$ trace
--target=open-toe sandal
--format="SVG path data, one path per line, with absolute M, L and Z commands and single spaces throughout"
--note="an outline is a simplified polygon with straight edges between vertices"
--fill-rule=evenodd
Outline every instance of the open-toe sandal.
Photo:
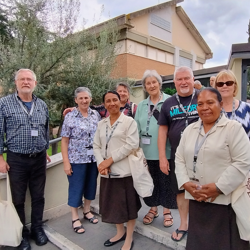
M 164 227 L 171 227 L 173 224 L 174 223 L 173 218 L 171 214 L 171 212 L 165 212 L 167 213 L 163 213 L 164 219 L 163 223 Z M 168 215 L 172 217 L 165 218 L 165 215 Z M 168 223 L 169 222 L 171 223 Z
M 143 220 L 143 224 L 148 225 L 152 223 L 154 219 L 158 217 L 159 215 L 158 211 L 153 211 L 155 210 L 150 209 L 148 213 L 144 216 Z M 148 215 L 150 214 L 154 215 L 152 217 Z M 146 220 L 148 221 L 145 221 Z
M 79 234 L 83 234 L 85 231 L 85 230 L 83 226 L 82 227 L 82 223 L 81 226 L 78 226 L 74 227 L 74 223 L 77 221 L 80 221 L 79 217 L 78 219 L 72 221 L 72 226 L 75 233 Z M 82 228 L 84 231 L 80 231 Z
M 98 222 L 98 219 L 93 215 L 94 216 L 90 218 L 89 219 L 86 215 L 92 212 L 90 211 L 86 212 L 88 213 L 83 213 L 84 217 L 84 219 L 90 220 L 89 221 L 90 223 L 97 224 Z M 95 221 L 96 219 L 97 221 Z

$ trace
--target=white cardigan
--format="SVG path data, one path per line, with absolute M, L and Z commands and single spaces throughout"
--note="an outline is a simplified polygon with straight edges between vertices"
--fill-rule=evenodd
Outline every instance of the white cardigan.
M 250 143 L 247 135 L 239 122 L 230 120 L 223 115 L 219 122 L 214 126 L 201 148 L 198 154 L 196 167 L 197 171 L 195 177 L 200 180 L 201 185 L 212 183 L 215 183 L 216 185 L 223 193 L 215 199 L 214 203 L 228 205 L 231 201 L 231 194 L 244 180 L 250 168 Z M 200 135 L 199 131 L 201 120 L 198 121 L 188 126 L 184 132 L 176 152 L 176 157 L 175 159 L 176 167 L 175 171 L 179 188 L 180 188 L 193 177 L 193 161 L 195 144 L 199 133 L 199 143 L 205 134 L 202 128 Z M 184 196 L 188 199 L 195 199 L 186 190 Z
M 122 112 L 120 116 L 117 120 L 118 124 L 108 144 L 107 158 L 112 157 L 114 162 L 111 166 L 111 172 L 121 175 L 119 176 L 111 176 L 111 178 L 120 178 L 128 176 L 131 176 L 131 173 L 129 165 L 128 156 L 133 149 L 137 149 L 139 146 L 139 137 L 138 133 L 137 124 L 134 119 L 125 115 Z M 94 139 L 93 145 L 94 153 L 98 165 L 103 161 L 105 157 L 106 137 L 106 125 L 108 128 L 108 137 L 110 134 L 112 129 L 116 123 L 111 126 L 110 121 L 110 117 L 107 117 L 99 122 Z M 102 175 L 102 177 L 108 177 L 108 175 Z

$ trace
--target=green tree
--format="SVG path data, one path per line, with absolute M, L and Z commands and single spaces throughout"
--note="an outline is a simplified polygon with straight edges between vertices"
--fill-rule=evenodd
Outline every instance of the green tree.
M 2 96 L 14 91 L 14 72 L 21 68 L 30 68 L 36 73 L 38 83 L 37 88 L 35 93 L 47 103 L 50 112 L 51 128 L 57 126 L 61 126 L 63 121 L 62 112 L 67 107 L 74 105 L 73 97 L 73 93 L 76 88 L 80 86 L 85 86 L 89 87 L 93 95 L 93 103 L 100 103 L 102 94 L 113 86 L 115 80 L 110 77 L 115 61 L 116 49 L 116 44 L 119 32 L 115 23 L 109 22 L 103 24 L 101 30 L 89 29 L 84 29 L 79 32 L 75 32 L 80 6 L 80 0 L 57 0 L 53 1 L 47 0 L 0 0 L 0 6 L 8 15 L 7 20 L 11 21 L 11 33 L 13 37 L 12 45 L 0 43 L 0 78 L 2 89 Z

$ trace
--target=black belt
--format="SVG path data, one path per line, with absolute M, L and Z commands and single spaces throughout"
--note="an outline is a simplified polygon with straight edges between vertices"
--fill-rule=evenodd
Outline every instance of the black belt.
M 10 152 L 19 156 L 20 157 L 31 158 L 35 158 L 43 154 L 46 150 L 43 150 L 43 151 L 35 153 L 25 154 L 18 153 L 12 152 L 10 150 Z

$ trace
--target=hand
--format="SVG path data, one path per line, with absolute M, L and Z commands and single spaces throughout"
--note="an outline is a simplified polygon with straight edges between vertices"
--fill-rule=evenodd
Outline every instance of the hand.
M 200 201 L 204 201 L 208 198 L 207 197 L 205 194 L 201 194 L 194 191 L 198 191 L 197 190 L 198 185 L 190 181 L 190 182 L 185 183 L 183 186 L 183 188 L 193 196 L 195 200 Z M 202 187 L 203 189 L 203 186 Z
M 1 157 L 0 162 L 0 172 L 3 173 L 7 173 L 8 172 L 10 168 L 8 164 L 3 158 L 4 157 Z
M 160 169 L 164 174 L 169 175 L 170 167 L 169 168 L 169 163 L 166 157 L 161 159 L 160 160 Z
M 64 163 L 64 173 L 65 171 L 66 175 L 71 176 L 73 172 L 71 166 L 71 164 L 69 163 Z
M 217 190 L 216 187 L 215 183 L 211 183 L 209 184 L 204 185 L 203 184 L 202 189 L 198 190 L 195 190 L 194 192 L 199 195 L 204 196 L 204 194 L 207 198 L 203 201 L 209 202 L 208 201 L 212 202 L 220 195 Z
M 48 154 L 46 154 L 46 156 L 47 162 L 51 162 L 51 160 Z
M 76 107 L 72 107 L 65 109 L 63 112 L 63 116 L 64 116 L 68 113 L 73 111 L 75 108 Z
M 106 175 L 110 172 L 111 172 L 110 168 L 107 168 L 103 170 L 99 173 L 102 175 Z
M 99 164 L 98 169 L 98 170 L 100 174 L 105 173 L 105 175 L 109 173 L 107 172 L 110 172 L 110 168 L 109 170 L 107 169 L 113 164 L 113 160 L 111 156 L 110 158 L 103 161 Z

